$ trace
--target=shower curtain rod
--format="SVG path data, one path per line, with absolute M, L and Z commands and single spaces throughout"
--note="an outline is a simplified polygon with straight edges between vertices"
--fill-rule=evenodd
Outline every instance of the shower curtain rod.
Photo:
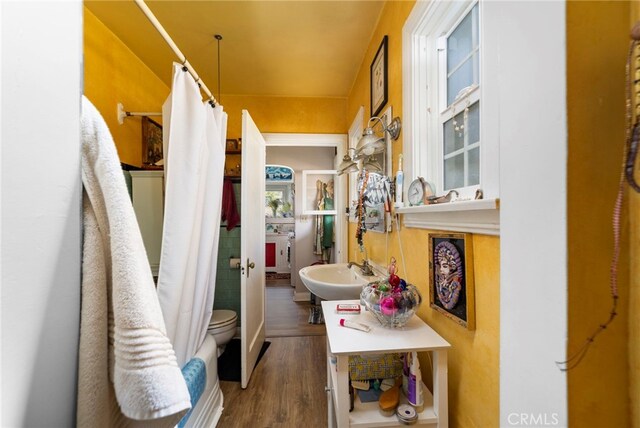
M 218 102 L 204 83 L 200 78 L 193 67 L 186 58 L 155 16 L 143 0 L 134 0 L 137 5 L 164 39 L 183 65 L 194 79 L 200 88 L 208 97 L 209 102 L 214 106 L 218 104 Z
M 117 114 L 118 122 L 121 126 L 124 122 L 124 119 L 128 117 L 137 116 L 162 116 L 162 112 L 133 112 L 125 110 L 122 103 L 117 103 Z

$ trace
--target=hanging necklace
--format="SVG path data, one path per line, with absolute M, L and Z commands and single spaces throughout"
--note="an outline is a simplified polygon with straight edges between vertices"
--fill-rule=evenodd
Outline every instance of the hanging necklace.
M 636 191 L 640 193 L 640 187 L 636 182 L 634 175 L 635 165 L 640 137 L 640 124 L 638 120 L 640 91 L 638 91 L 640 80 L 640 56 L 637 51 L 640 38 L 640 21 L 634 27 L 631 34 L 632 38 L 628 54 L 625 70 L 626 90 L 626 115 L 625 142 L 622 165 L 618 190 L 613 212 L 613 230 L 614 246 L 610 269 L 610 291 L 612 302 L 608 320 L 597 327 L 595 331 L 586 339 L 582 346 L 565 361 L 555 363 L 563 371 L 567 371 L 577 367 L 586 355 L 591 345 L 599 334 L 603 332 L 613 321 L 617 315 L 617 305 L 619 296 L 618 289 L 618 266 L 620 250 L 620 219 L 626 190 L 625 181 Z M 632 63 L 635 59 L 634 79 L 632 83 L 631 75 Z

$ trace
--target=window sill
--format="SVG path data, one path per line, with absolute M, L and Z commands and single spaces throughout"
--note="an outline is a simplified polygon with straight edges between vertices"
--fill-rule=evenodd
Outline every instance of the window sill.
M 396 213 L 403 215 L 403 223 L 405 227 L 474 233 L 499 236 L 500 228 L 499 205 L 499 199 L 485 199 L 481 200 L 463 201 L 443 204 L 415 206 L 397 208 Z

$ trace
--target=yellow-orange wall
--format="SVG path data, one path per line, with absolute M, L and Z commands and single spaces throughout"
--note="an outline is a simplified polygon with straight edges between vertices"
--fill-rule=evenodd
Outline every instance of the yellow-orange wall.
M 500 306 L 499 279 L 499 237 L 476 235 L 472 237 L 474 257 L 476 322 L 476 331 L 468 331 L 430 308 L 428 302 L 428 265 L 427 248 L 428 230 L 402 228 L 400 234 L 408 272 L 403 272 L 398 241 L 398 233 L 394 223 L 394 230 L 388 238 L 383 234 L 366 232 L 364 240 L 368 255 L 374 262 L 386 265 L 391 254 L 399 260 L 400 275 L 416 285 L 426 300 L 417 313 L 424 320 L 452 345 L 449 355 L 449 419 L 452 427 L 499 427 L 499 310 Z M 393 115 L 402 117 L 402 28 L 414 5 L 412 1 L 400 2 L 391 1 L 386 3 L 348 100 L 347 125 L 351 124 L 360 106 L 365 106 L 365 120 L 369 114 L 369 66 L 385 34 L 389 36 L 388 43 L 389 64 L 388 73 L 388 105 L 393 106 Z M 355 225 L 349 224 L 349 260 L 360 259 L 355 238 Z M 398 156 L 402 151 L 402 135 L 393 144 L 393 159 L 394 173 L 397 168 Z M 422 376 L 429 380 L 429 363 L 425 355 L 421 355 Z
M 171 89 L 153 73 L 140 59 L 85 7 L 84 12 L 84 93 L 98 109 L 105 119 L 113 136 L 122 162 L 137 166 L 142 163 L 140 118 L 127 118 L 122 126 L 117 123 L 116 106 L 120 101 L 128 111 L 160 111 Z M 221 100 L 228 115 L 228 138 L 239 138 L 241 133 L 241 110 L 247 108 L 261 132 L 286 133 L 347 133 L 346 98 L 308 98 L 240 96 L 222 94 Z M 237 160 L 234 156 L 230 161 L 235 164 Z M 152 118 L 161 123 L 161 117 Z
M 247 109 L 261 132 L 270 133 L 347 133 L 346 106 L 346 98 L 281 97 L 244 96 L 222 94 L 221 100 L 225 110 L 229 114 L 228 127 L 228 138 L 239 138 L 241 131 L 241 110 Z
M 609 268 L 613 245 L 611 220 L 619 179 L 625 136 L 625 64 L 629 40 L 630 2 L 574 2 L 567 2 L 567 91 L 568 113 L 568 300 L 568 356 L 578 350 L 597 327 L 607 320 L 611 305 L 609 286 Z M 568 372 L 568 408 L 570 425 L 577 427 L 630 427 L 628 348 L 629 330 L 629 232 L 628 211 L 624 210 L 622 248 L 619 271 L 619 286 L 620 294 L 617 319 L 596 340 L 579 366 Z
M 222 95 L 221 102 L 229 116 L 227 134 L 229 138 L 238 139 L 241 135 L 241 116 L 243 108 L 248 110 L 257 127 L 264 133 L 347 133 L 346 116 L 346 98 L 278 97 Z M 227 155 L 226 170 L 230 169 L 241 163 L 241 155 Z
M 169 93 L 169 87 L 158 78 L 136 55 L 84 6 L 84 93 L 102 114 L 113 136 L 121 162 L 137 166 L 142 166 L 141 119 L 137 117 L 127 118 L 121 126 L 117 121 L 116 108 L 118 101 L 129 111 L 161 111 L 161 107 Z M 161 117 L 152 118 L 161 123 Z
M 630 222 L 630 272 L 629 321 L 629 372 L 631 415 L 631 427 L 640 428 L 640 194 L 630 191 L 630 200 L 629 214 Z M 640 20 L 640 1 L 636 0 L 631 3 L 631 20 L 630 27 Z M 640 100 L 636 98 L 635 103 L 640 105 Z

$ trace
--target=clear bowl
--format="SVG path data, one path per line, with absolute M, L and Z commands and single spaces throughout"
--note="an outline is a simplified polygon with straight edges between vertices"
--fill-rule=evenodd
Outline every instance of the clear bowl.
M 373 282 L 363 287 L 360 298 L 361 302 L 385 328 L 399 328 L 404 326 L 414 314 L 421 303 L 422 299 L 420 294 L 415 286 L 411 284 L 404 285 L 404 288 L 398 287 L 391 287 L 386 279 L 381 281 Z

